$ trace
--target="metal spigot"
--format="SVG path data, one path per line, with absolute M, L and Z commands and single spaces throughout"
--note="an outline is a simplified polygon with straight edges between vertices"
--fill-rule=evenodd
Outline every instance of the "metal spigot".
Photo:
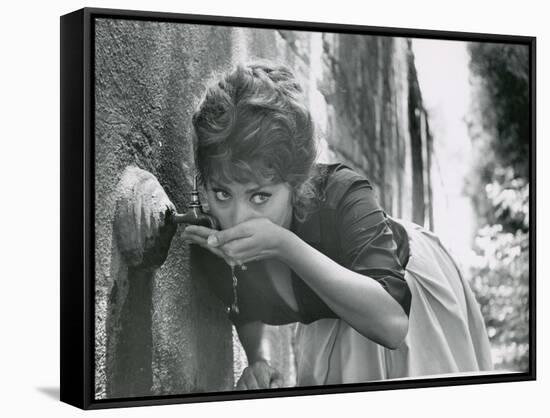
M 191 194 L 191 202 L 189 203 L 187 212 L 183 214 L 175 213 L 171 215 L 171 221 L 177 224 L 187 224 L 204 226 L 213 229 L 219 229 L 218 223 L 214 217 L 204 212 L 199 196 L 197 176 L 196 174 L 193 179 L 193 188 Z

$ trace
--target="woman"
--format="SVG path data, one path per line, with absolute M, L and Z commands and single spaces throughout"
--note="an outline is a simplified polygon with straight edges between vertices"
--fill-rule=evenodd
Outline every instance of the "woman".
M 208 88 L 193 117 L 195 140 L 195 160 L 206 194 L 210 211 L 220 224 L 220 231 L 198 226 L 187 226 L 183 237 L 196 245 L 194 257 L 215 291 L 230 309 L 229 316 L 235 325 L 249 362 L 237 385 L 239 389 L 277 388 L 283 383 L 280 374 L 270 366 L 261 349 L 263 324 L 300 323 L 296 337 L 297 385 L 334 384 L 491 369 L 488 340 L 479 308 L 471 292 L 452 259 L 434 235 L 418 226 L 389 218 L 377 202 L 372 187 L 367 179 L 341 164 L 316 164 L 313 122 L 304 101 L 302 89 L 288 68 L 264 63 L 237 67 Z M 233 269 L 234 279 L 228 266 L 242 267 Z

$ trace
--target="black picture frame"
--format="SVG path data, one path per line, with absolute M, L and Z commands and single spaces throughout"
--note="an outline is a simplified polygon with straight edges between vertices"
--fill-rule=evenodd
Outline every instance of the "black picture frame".
M 536 380 L 536 165 L 536 37 L 396 28 L 277 20 L 90 8 L 85 8 L 60 17 L 61 35 L 61 107 L 60 111 L 61 143 L 61 220 L 60 375 L 61 401 L 83 409 L 90 409 L 246 399 L 384 390 Z M 94 219 L 94 143 L 94 24 L 96 18 L 106 18 L 202 24 L 256 28 L 330 32 L 432 39 L 507 43 L 527 45 L 529 49 L 530 73 L 530 148 L 529 152 L 530 176 L 530 188 L 529 205 L 530 215 L 529 342 L 529 371 L 524 373 L 499 374 L 479 376 L 445 377 L 328 386 L 285 388 L 270 390 L 183 394 L 147 397 L 94 399 L 94 248 L 95 242 Z

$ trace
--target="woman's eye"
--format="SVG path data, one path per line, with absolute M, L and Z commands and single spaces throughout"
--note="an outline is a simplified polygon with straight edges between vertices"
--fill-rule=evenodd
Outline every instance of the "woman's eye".
M 262 204 L 268 201 L 271 196 L 270 194 L 266 193 L 256 193 L 258 194 L 254 194 L 251 198 L 251 201 L 256 204 Z
M 217 200 L 221 201 L 225 201 L 229 199 L 230 197 L 230 195 L 226 192 L 222 190 L 218 190 L 216 191 L 215 192 L 215 196 Z

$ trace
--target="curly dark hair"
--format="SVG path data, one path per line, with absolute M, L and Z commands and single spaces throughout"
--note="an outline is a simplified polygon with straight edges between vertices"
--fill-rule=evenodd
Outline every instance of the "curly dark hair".
M 316 196 L 315 161 L 317 154 L 312 116 L 306 105 L 303 89 L 290 69 L 285 66 L 263 61 L 247 64 L 240 64 L 220 77 L 218 81 L 208 87 L 192 118 L 195 160 L 201 182 L 206 186 L 211 179 L 242 182 L 253 180 L 269 179 L 275 182 L 288 182 L 292 188 L 294 215 L 298 220 L 304 220 Z

